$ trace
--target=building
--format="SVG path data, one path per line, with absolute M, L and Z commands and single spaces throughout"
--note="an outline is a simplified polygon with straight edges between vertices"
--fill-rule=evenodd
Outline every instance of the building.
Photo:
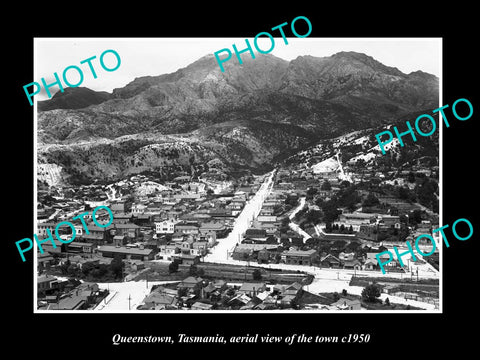
M 308 250 L 292 250 L 284 251 L 281 256 L 282 260 L 287 264 L 312 266 L 313 262 L 314 262 L 318 255 L 317 251 L 313 249 Z
M 71 253 L 93 254 L 94 244 L 90 243 L 72 241 L 74 242 L 69 243 L 68 246 L 68 252 Z
M 340 259 L 335 256 L 331 254 L 327 254 L 327 255 L 321 257 L 320 260 L 320 266 L 330 268 L 339 268 L 341 267 L 341 263 Z
M 134 239 L 138 237 L 140 233 L 140 228 L 138 225 L 131 223 L 123 223 L 119 224 L 115 224 L 115 227 L 116 235 L 122 235 L 127 236 Z
M 132 218 L 132 216 L 131 214 L 119 213 L 117 214 L 115 214 L 113 220 L 112 219 L 113 224 L 125 224 L 130 222 Z
M 399 229 L 401 228 L 400 217 L 398 216 L 386 215 L 382 215 L 378 217 L 379 223 L 379 225 L 383 226 L 387 228 L 392 228 Z
M 173 234 L 175 231 L 175 226 L 177 222 L 171 219 L 166 219 L 168 220 L 163 220 L 159 222 L 155 222 L 155 232 L 158 234 Z
M 45 294 L 49 292 L 50 290 L 57 289 L 58 287 L 58 281 L 56 277 L 47 275 L 43 275 L 45 276 L 41 276 L 37 277 L 37 293 L 40 294 Z
M 198 234 L 199 232 L 199 225 L 196 223 L 192 223 L 180 222 L 174 225 L 174 232 L 179 232 L 185 234 Z
M 179 289 L 183 288 L 195 290 L 196 289 L 201 289 L 203 286 L 204 282 L 202 278 L 201 277 L 197 277 L 189 276 L 179 283 L 177 287 Z
M 55 223 L 49 222 L 45 222 L 43 223 L 38 223 L 37 226 L 37 231 L 36 233 L 39 238 L 44 238 L 48 236 L 47 229 L 49 230 L 51 234 L 54 234 L 55 227 Z
M 252 297 L 256 295 L 261 292 L 265 291 L 267 288 L 265 283 L 261 282 L 257 282 L 255 283 L 243 283 L 239 290 L 236 292 L 239 294 L 243 294 Z
M 136 217 L 137 216 L 144 213 L 146 211 L 147 207 L 146 205 L 142 204 L 133 204 L 131 208 L 131 211 L 132 215 Z
M 159 251 L 155 256 L 156 259 L 161 259 L 171 261 L 174 259 L 174 255 L 179 254 L 180 252 L 180 248 L 175 244 L 170 244 L 166 245 L 160 245 L 158 249 Z
M 208 222 L 202 223 L 199 229 L 200 234 L 203 234 L 213 232 L 216 234 L 216 238 L 223 238 L 227 236 L 228 230 L 226 226 L 224 221 L 217 221 L 213 222 Z
M 331 308 L 337 310 L 361 310 L 361 303 L 359 299 L 352 300 L 344 298 L 340 298 L 339 300 L 335 302 L 330 305 Z
M 123 259 L 141 260 L 146 261 L 154 259 L 154 252 L 152 249 L 138 248 L 129 248 L 121 246 L 111 246 L 105 245 L 99 247 L 97 251 L 104 257 L 113 258 L 118 255 Z

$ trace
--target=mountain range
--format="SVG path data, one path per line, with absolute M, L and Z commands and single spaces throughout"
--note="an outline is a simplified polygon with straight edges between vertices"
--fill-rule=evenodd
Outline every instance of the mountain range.
M 134 173 L 151 172 L 165 179 L 179 173 L 229 175 L 250 171 L 265 171 L 272 167 L 274 163 L 320 141 L 353 131 L 380 127 L 438 107 L 439 82 L 436 76 L 420 71 L 405 74 L 395 68 L 386 66 L 365 54 L 353 52 L 341 52 L 328 57 L 300 56 L 290 62 L 271 55 L 257 54 L 255 59 L 244 59 L 242 66 L 233 60 L 224 63 L 225 72 L 221 72 L 213 55 L 208 55 L 173 73 L 137 78 L 122 88 L 114 89 L 112 93 L 97 92 L 84 88 L 71 88 L 38 105 L 38 162 L 43 169 L 53 166 L 60 175 L 57 182 L 70 183 L 89 183 L 95 181 L 114 181 Z

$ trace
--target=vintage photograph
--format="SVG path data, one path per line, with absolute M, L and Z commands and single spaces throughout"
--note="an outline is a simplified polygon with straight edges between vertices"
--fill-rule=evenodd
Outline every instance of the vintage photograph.
M 442 121 L 434 110 L 442 106 L 442 38 L 288 38 L 288 46 L 279 36 L 271 53 L 262 54 L 255 49 L 236 54 L 233 45 L 244 51 L 248 45 L 243 38 L 66 38 L 34 38 L 34 79 L 41 87 L 32 99 L 35 119 L 34 201 L 36 234 L 42 246 L 34 245 L 34 313 L 91 311 L 116 313 L 163 312 L 265 312 L 438 313 L 442 311 L 442 236 L 434 230 L 443 226 L 441 208 Z M 436 120 L 436 131 L 427 119 L 417 124 L 427 136 L 406 127 L 424 113 Z M 388 131 L 395 136 L 383 152 L 376 135 Z M 214 52 L 228 48 L 233 56 L 220 67 Z M 262 38 L 263 49 L 269 48 L 269 38 Z

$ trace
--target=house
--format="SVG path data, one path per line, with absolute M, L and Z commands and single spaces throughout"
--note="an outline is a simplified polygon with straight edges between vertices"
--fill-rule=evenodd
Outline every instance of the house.
M 399 263 L 398 259 L 393 259 L 392 258 L 390 262 L 387 262 L 390 260 L 390 256 L 387 254 L 382 254 L 381 256 L 380 254 L 380 259 L 384 264 L 383 266 L 386 271 L 391 270 L 395 270 L 400 267 L 400 263 Z M 376 256 L 379 253 L 369 252 L 367 253 L 366 254 L 366 258 L 365 263 L 369 260 L 373 260 L 377 261 L 378 266 L 378 262 Z M 403 261 L 406 263 L 406 260 Z
M 331 254 L 327 254 L 320 258 L 320 266 L 330 268 L 340 268 L 341 264 L 341 262 L 339 258 Z
M 208 247 L 206 242 L 202 242 L 196 241 L 197 242 L 193 242 L 191 246 L 190 253 L 192 255 L 200 256 L 201 257 L 206 255 L 208 251 Z
M 330 306 L 332 309 L 345 310 L 361 310 L 361 303 L 359 299 L 352 300 L 344 298 L 340 298 L 339 300 L 331 304 Z
M 273 215 L 260 215 L 257 217 L 257 221 L 263 223 L 274 223 L 278 221 L 277 216 Z
M 129 212 L 129 206 L 126 201 L 117 201 L 119 202 L 111 203 L 109 207 L 113 213 L 125 213 Z M 131 207 L 131 204 L 130 205 Z
M 247 295 L 243 293 L 238 293 L 238 294 L 228 301 L 228 305 L 234 307 L 244 306 L 249 303 L 252 299 Z
M 44 252 L 43 254 L 38 253 L 37 256 L 37 258 L 38 270 L 41 271 L 44 269 L 48 269 L 53 265 L 55 264 L 55 260 L 54 257 L 49 254 Z
M 159 306 L 165 308 L 170 307 L 174 307 L 176 306 L 178 301 L 176 297 L 168 294 L 157 292 L 155 291 L 146 296 L 143 302 L 146 306 L 141 308 L 144 309 L 154 308 L 157 309 Z
M 287 264 L 300 265 L 305 265 L 312 266 L 312 264 L 315 260 L 318 254 L 316 250 L 311 249 L 309 250 L 290 250 L 284 251 L 281 255 L 282 260 Z
M 48 305 L 47 310 L 82 310 L 87 308 L 87 304 L 85 299 L 82 296 L 70 295 L 69 296 L 62 298 L 56 303 L 52 303 Z
M 144 204 L 138 203 L 140 204 L 133 204 L 131 208 L 131 211 L 132 215 L 136 217 L 141 214 L 145 214 L 144 213 L 148 207 Z
M 139 236 L 140 232 L 140 228 L 138 225 L 131 223 L 123 223 L 119 224 L 115 224 L 116 235 L 122 235 L 127 236 L 133 239 L 137 238 Z
M 195 265 L 199 263 L 200 263 L 200 256 L 191 254 L 184 253 L 180 253 L 172 256 L 174 260 L 175 260 L 184 265 Z
M 223 208 L 217 208 L 213 209 L 209 209 L 208 213 L 212 218 L 213 219 L 222 220 L 226 218 L 232 218 L 234 217 L 231 210 Z
M 162 259 L 172 261 L 174 256 L 175 255 L 180 253 L 180 248 L 175 244 L 166 244 L 164 245 L 160 245 L 158 249 L 159 251 L 156 255 L 156 259 Z
M 210 232 L 206 232 L 204 233 L 200 232 L 196 237 L 197 241 L 202 242 L 206 242 L 209 247 L 213 246 L 215 244 L 217 236 L 215 232 L 211 231 Z
M 189 276 L 179 283 L 177 287 L 178 289 L 182 288 L 191 289 L 196 290 L 194 289 L 199 289 L 203 287 L 204 281 L 201 277 L 197 277 Z
M 376 258 L 372 259 L 373 258 L 368 258 L 364 263 L 364 269 L 367 270 L 378 270 L 379 268 L 378 262 Z
M 283 306 L 287 306 L 291 305 L 291 302 L 298 299 L 302 294 L 303 292 L 303 285 L 297 282 L 295 282 L 287 286 L 284 285 L 278 286 L 275 289 L 279 294 L 281 298 L 280 302 Z
M 250 228 L 246 230 L 245 235 L 246 238 L 266 238 L 267 236 L 266 230 L 257 228 Z
M 113 245 L 116 246 L 123 246 L 127 244 L 128 243 L 127 238 L 127 236 L 123 235 L 115 235 L 113 238 Z
M 268 248 L 264 248 L 258 252 L 257 258 L 257 262 L 260 263 L 269 263 L 273 261 L 277 260 L 277 256 L 280 257 L 280 253 L 277 248 L 273 248 L 267 249 Z
M 139 226 L 150 227 L 151 225 L 151 216 L 147 214 L 140 214 L 133 219 L 133 223 L 134 223 Z
M 115 214 L 113 220 L 112 219 L 113 224 L 125 224 L 130 222 L 132 218 L 132 216 L 131 214 L 119 213 L 117 214 Z
M 257 282 L 255 283 L 243 283 L 240 288 L 237 292 L 240 294 L 244 294 L 249 296 L 250 297 L 257 296 L 255 295 L 266 290 L 267 288 L 265 283 L 261 282 Z
M 46 294 L 50 290 L 59 288 L 58 287 L 58 281 L 56 277 L 48 275 L 43 275 L 45 276 L 38 276 L 37 279 L 37 293 L 40 294 Z
M 250 258 L 253 254 L 253 250 L 250 248 L 241 247 L 239 246 L 244 244 L 240 244 L 236 246 L 232 254 L 232 259 L 244 261 Z
M 154 251 L 151 249 L 146 249 L 141 247 L 139 248 L 132 248 L 120 246 L 113 246 L 105 245 L 99 247 L 97 251 L 104 257 L 113 258 L 118 255 L 123 259 L 141 260 L 146 261 L 154 259 Z
M 202 223 L 202 224 L 199 229 L 200 234 L 204 234 L 213 232 L 217 238 L 222 238 L 226 236 L 228 231 L 224 221 L 217 221 L 215 222 L 208 222 Z
M 400 218 L 399 216 L 387 215 L 382 215 L 378 217 L 379 222 L 379 226 L 380 225 L 387 228 L 391 228 L 400 229 L 401 227 Z
M 347 260 L 343 262 L 343 268 L 346 269 L 350 269 L 361 270 L 361 263 L 359 260 L 355 259 L 351 260 Z
M 95 244 L 102 244 L 111 240 L 113 236 L 111 233 L 111 230 L 114 229 L 114 225 L 112 224 L 106 228 L 101 228 L 97 227 L 94 223 L 89 223 L 85 232 L 81 237 L 82 241 L 89 242 Z M 87 232 L 88 229 L 88 234 Z
M 185 241 L 187 237 L 187 235 L 183 233 L 179 232 L 176 232 L 171 235 L 171 241 L 177 243 Z
M 131 267 L 132 270 L 136 272 L 141 270 L 145 269 L 145 264 L 143 261 L 139 260 L 130 260 L 129 263 Z

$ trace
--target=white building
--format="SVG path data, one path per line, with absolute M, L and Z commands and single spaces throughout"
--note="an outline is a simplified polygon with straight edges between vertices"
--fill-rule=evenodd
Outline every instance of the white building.
M 155 227 L 157 235 L 158 234 L 173 234 L 175 231 L 175 224 L 178 222 L 170 219 L 168 219 L 160 222 L 155 222 Z

